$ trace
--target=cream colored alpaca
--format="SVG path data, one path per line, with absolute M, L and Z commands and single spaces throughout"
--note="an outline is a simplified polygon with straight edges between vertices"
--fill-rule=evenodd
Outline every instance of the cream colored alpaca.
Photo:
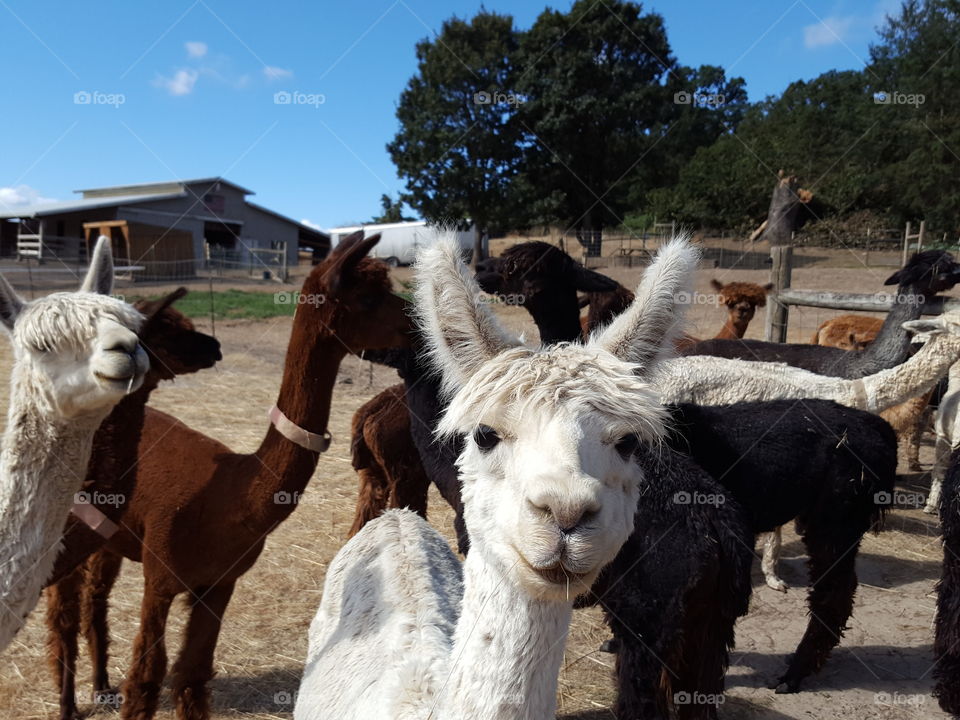
M 0 276 L 0 319 L 12 338 L 15 359 L 11 374 L 10 401 L 0 457 L 0 651 L 7 646 L 35 605 L 57 555 L 65 520 L 85 477 L 94 433 L 113 406 L 127 393 L 139 387 L 149 363 L 136 335 L 142 318 L 131 306 L 110 296 L 114 271 L 107 238 L 100 238 L 87 275 L 79 293 L 57 293 L 25 303 Z
M 953 451 L 960 447 L 960 363 L 955 363 L 950 369 L 948 375 L 948 387 L 937 408 L 935 423 L 936 442 L 935 447 L 935 460 L 932 474 L 931 489 L 923 512 L 934 514 L 938 513 L 942 486 Z
M 407 720 L 547 720 L 555 717 L 557 679 L 575 596 L 589 587 L 600 569 L 612 560 L 632 531 L 642 472 L 636 454 L 660 442 L 666 415 L 649 380 L 662 355 L 671 349 L 673 329 L 681 311 L 673 294 L 688 287 L 698 254 L 686 241 L 669 244 L 646 273 L 633 305 L 586 345 L 558 345 L 535 350 L 520 346 L 500 329 L 472 278 L 465 273 L 455 243 L 446 242 L 425 252 L 418 266 L 417 310 L 450 403 L 437 431 L 440 436 L 462 435 L 467 438 L 458 463 L 471 550 L 462 567 L 441 535 L 412 511 L 392 511 L 369 523 L 341 549 L 328 568 L 322 601 L 310 628 L 308 658 L 294 713 L 295 720 Z
M 841 404 L 877 413 L 928 391 L 955 365 L 960 353 L 960 313 L 952 312 L 934 318 L 910 321 L 903 324 L 904 329 L 927 337 L 924 346 L 905 363 L 864 378 L 850 380 L 823 376 L 794 367 L 776 363 L 749 362 L 709 356 L 693 356 L 674 359 L 662 364 L 660 376 L 655 382 L 667 403 L 689 402 L 704 405 L 722 405 L 737 402 L 812 398 L 833 400 Z M 761 565 L 767 585 L 776 591 L 786 591 L 788 585 L 776 574 L 783 534 L 779 528 L 763 536 L 763 554 Z M 934 481 L 928 506 L 936 501 L 939 488 Z
M 671 359 L 660 366 L 655 382 L 665 403 L 687 402 L 704 405 L 720 405 L 738 402 L 812 398 L 832 400 L 844 405 L 873 412 L 878 412 L 929 390 L 945 375 L 960 355 L 960 312 L 956 311 L 932 318 L 906 322 L 902 326 L 910 332 L 923 334 L 930 338 L 915 355 L 902 364 L 862 378 L 846 379 L 823 376 L 809 371 L 779 363 L 754 362 L 710 356 L 691 356 Z

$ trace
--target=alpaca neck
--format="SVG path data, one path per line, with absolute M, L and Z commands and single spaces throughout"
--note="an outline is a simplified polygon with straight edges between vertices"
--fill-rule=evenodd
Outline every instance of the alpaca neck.
M 715 339 L 740 339 L 744 337 L 749 321 L 738 321 L 729 316 L 721 329 L 715 337 Z
M 540 336 L 541 344 L 545 345 L 563 342 L 575 342 L 581 338 L 582 332 L 579 316 L 580 311 L 575 290 L 568 293 L 540 293 L 526 301 L 524 305 L 537 326 Z
M 125 481 L 127 486 L 131 486 L 136 474 L 135 470 L 138 456 L 138 445 L 145 421 L 145 407 L 153 390 L 157 387 L 159 381 L 148 373 L 143 385 L 135 392 L 126 396 L 115 406 L 94 435 L 92 454 L 86 473 L 87 482 L 102 487 L 114 487 Z
M 898 286 L 898 297 L 886 317 L 877 336 L 864 350 L 860 351 L 860 358 L 865 375 L 901 364 L 909 357 L 911 346 L 911 335 L 902 327 L 903 323 L 918 319 L 921 315 L 922 299 L 921 290 L 911 285 Z
M 554 718 L 558 678 L 572 612 L 572 597 L 569 603 L 536 601 L 515 584 L 501 569 L 485 561 L 480 550 L 476 549 L 464 560 L 464 591 L 460 616 L 454 636 L 449 674 L 438 717 L 444 720 L 545 720 Z
M 927 392 L 948 372 L 960 353 L 960 336 L 944 333 L 933 337 L 909 360 L 893 368 L 876 373 L 863 379 L 868 401 L 867 409 L 874 412 L 882 410 Z
M 340 363 L 347 352 L 338 338 L 322 335 L 311 340 L 301 316 L 308 314 L 298 311 L 288 348 L 283 377 L 276 404 L 288 419 L 301 428 L 313 433 L 322 434 L 327 430 L 334 386 Z M 306 449 L 286 438 L 271 423 L 260 446 L 253 457 L 254 473 L 246 501 L 247 519 L 246 526 L 257 533 L 267 532 L 292 513 L 320 458 L 317 452 Z
M 63 526 L 76 493 L 80 490 L 90 457 L 93 435 L 109 409 L 65 420 L 58 416 L 40 390 L 23 381 L 23 371 L 15 367 L 11 389 L 11 400 L 0 456 L 0 595 L 0 650 L 7 645 L 39 598 L 40 591 L 53 566 L 60 543 Z

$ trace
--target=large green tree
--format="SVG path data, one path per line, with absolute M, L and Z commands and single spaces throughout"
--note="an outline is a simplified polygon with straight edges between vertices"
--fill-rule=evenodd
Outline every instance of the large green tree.
M 577 237 L 589 254 L 598 254 L 600 230 L 606 225 L 622 223 L 632 188 L 651 183 L 656 176 L 656 150 L 673 110 L 673 96 L 667 80 L 678 65 L 671 52 L 661 16 L 643 13 L 640 5 L 619 0 L 603 3 L 579 0 L 566 13 L 547 8 L 521 40 L 517 86 L 525 99 L 518 112 L 521 126 L 529 138 L 524 167 L 524 189 L 535 200 L 530 208 L 534 220 L 547 224 L 559 221 L 576 229 Z
M 401 95 L 396 113 L 401 127 L 387 148 L 407 189 L 401 198 L 428 220 L 439 222 L 475 222 L 479 241 L 485 233 L 514 225 L 515 209 L 511 185 L 520 163 L 520 135 L 513 111 L 518 100 L 513 86 L 518 39 L 511 16 L 482 11 L 468 21 L 454 18 L 445 22 L 436 38 L 423 40 L 416 47 L 418 70 Z
M 792 83 L 780 97 L 772 97 L 753 106 L 746 114 L 735 133 L 722 134 L 715 143 L 702 149 L 680 170 L 678 183 L 654 195 L 654 206 L 658 212 L 675 217 L 684 222 L 711 227 L 753 225 L 766 214 L 770 189 L 780 168 L 802 177 L 805 187 L 814 191 L 820 202 L 836 211 L 845 212 L 867 206 L 870 201 L 870 182 L 877 160 L 874 153 L 871 132 L 876 126 L 874 102 L 863 73 L 856 71 L 831 71 L 811 80 Z
M 381 207 L 381 214 L 372 218 L 372 223 L 395 223 L 414 220 L 415 218 L 403 215 L 403 204 L 402 200 L 394 201 L 388 194 L 383 194 L 380 201 Z
M 872 63 L 864 72 L 875 93 L 883 93 L 874 108 L 879 124 L 874 148 L 880 165 L 874 179 L 877 201 L 901 217 L 924 218 L 938 229 L 954 231 L 960 230 L 960 206 L 956 198 L 956 184 L 960 171 L 960 0 L 907 0 L 897 14 L 889 18 L 880 31 L 879 41 L 871 48 Z

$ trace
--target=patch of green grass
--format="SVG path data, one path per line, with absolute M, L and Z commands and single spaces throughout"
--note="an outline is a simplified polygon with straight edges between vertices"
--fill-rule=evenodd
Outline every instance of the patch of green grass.
M 209 318 L 211 310 L 211 296 L 215 319 L 262 319 L 280 316 L 293 316 L 296 308 L 296 293 L 288 291 L 276 292 L 263 292 L 234 290 L 216 291 L 211 294 L 208 290 L 197 288 L 190 291 L 186 296 L 175 303 L 175 307 L 186 316 L 193 318 Z M 157 299 L 156 295 L 149 299 Z

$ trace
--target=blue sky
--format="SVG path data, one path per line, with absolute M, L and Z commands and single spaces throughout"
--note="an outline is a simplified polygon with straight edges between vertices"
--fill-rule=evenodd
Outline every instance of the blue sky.
M 69 200 L 77 188 L 221 175 L 256 192 L 255 200 L 271 209 L 325 228 L 367 219 L 379 209 L 379 195 L 403 189 L 384 147 L 397 130 L 394 112 L 399 94 L 415 70 L 414 44 L 435 32 L 450 15 L 469 17 L 481 7 L 479 0 L 365 0 L 361 2 L 204 0 L 74 3 L 45 0 L 0 0 L 0 65 L 5 69 L 0 93 L 0 204 L 8 207 L 46 199 Z M 656 0 L 643 6 L 664 15 L 674 55 L 686 65 L 717 64 L 746 79 L 751 100 L 781 92 L 792 80 L 811 78 L 829 69 L 862 68 L 879 22 L 899 6 L 898 0 Z M 486 9 L 512 14 L 518 27 L 527 28 L 546 5 L 542 0 L 485 0 Z M 289 93 L 290 104 L 275 103 L 276 93 Z M 567 9 L 569 2 L 553 2 L 552 7 Z

